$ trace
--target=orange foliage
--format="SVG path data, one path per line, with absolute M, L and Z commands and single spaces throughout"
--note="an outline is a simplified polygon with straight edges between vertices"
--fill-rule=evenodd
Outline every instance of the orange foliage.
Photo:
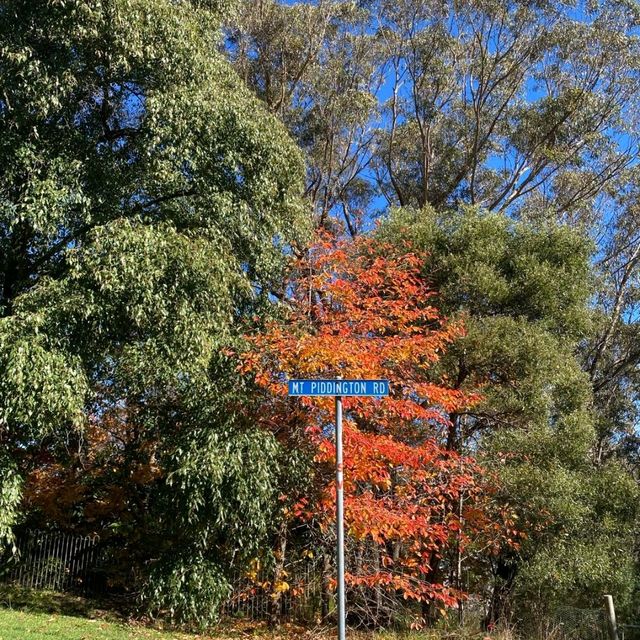
M 350 584 L 382 587 L 411 599 L 450 605 L 461 595 L 441 579 L 436 565 L 453 544 L 465 545 L 469 528 L 459 516 L 457 505 L 462 494 L 469 506 L 478 492 L 478 469 L 472 461 L 440 446 L 451 413 L 463 411 L 478 400 L 478 395 L 452 387 L 437 374 L 437 365 L 447 345 L 463 334 L 463 327 L 442 317 L 435 306 L 435 296 L 424 281 L 422 260 L 410 251 L 400 254 L 365 238 L 351 243 L 319 242 L 300 264 L 290 290 L 291 313 L 286 324 L 270 323 L 262 333 L 249 337 L 251 347 L 243 356 L 241 371 L 254 377 L 264 396 L 261 423 L 284 440 L 298 441 L 303 431 L 316 451 L 318 495 L 301 497 L 288 513 L 325 530 L 332 522 L 335 504 L 332 470 L 335 450 L 331 439 L 334 405 L 332 398 L 288 398 L 286 380 L 292 378 L 389 378 L 391 395 L 384 399 L 346 398 L 344 402 L 345 460 L 345 518 L 350 540 L 377 545 L 379 562 L 346 577 Z
M 46 524 L 54 523 L 63 528 L 81 527 L 91 531 L 99 531 L 105 524 L 130 518 L 130 501 L 135 498 L 136 492 L 142 491 L 159 477 L 160 471 L 155 459 L 156 443 L 142 439 L 131 419 L 131 410 L 113 408 L 97 416 L 92 416 L 75 450 L 67 451 L 62 464 L 54 454 L 41 454 L 36 466 L 26 479 L 24 494 L 25 507 L 37 510 Z

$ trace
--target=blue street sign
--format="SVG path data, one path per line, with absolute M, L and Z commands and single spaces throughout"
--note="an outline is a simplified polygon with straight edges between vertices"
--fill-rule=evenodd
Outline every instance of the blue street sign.
M 389 380 L 353 380 L 331 379 L 322 380 L 310 379 L 298 379 L 288 381 L 288 392 L 290 396 L 373 396 L 378 397 L 389 395 Z
M 389 384 L 388 380 L 298 379 L 288 381 L 288 392 L 290 396 L 335 396 L 336 420 L 335 440 L 336 444 L 336 558 L 337 590 L 338 640 L 346 640 L 345 570 L 344 547 L 344 480 L 343 457 L 343 417 L 342 396 L 369 396 L 380 397 L 389 395 Z

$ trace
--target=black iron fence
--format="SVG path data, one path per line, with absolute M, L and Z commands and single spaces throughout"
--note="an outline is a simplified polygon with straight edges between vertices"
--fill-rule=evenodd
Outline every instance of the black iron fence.
M 96 565 L 99 536 L 81 536 L 60 532 L 35 532 L 26 534 L 16 540 L 17 553 L 7 555 L 2 565 L 3 580 L 28 588 L 64 591 L 71 590 L 85 593 L 90 590 L 92 571 Z
M 0 580 L 27 588 L 66 591 L 87 594 L 104 594 L 106 587 L 103 573 L 109 557 L 101 547 L 99 535 L 83 536 L 60 532 L 44 532 L 32 531 L 21 536 L 16 540 L 17 553 L 0 554 Z M 224 615 L 257 619 L 274 617 L 314 623 L 327 622 L 335 613 L 334 593 L 328 586 L 326 559 L 321 560 L 310 554 L 281 568 L 276 579 L 266 567 L 247 572 L 238 572 L 232 579 L 233 593 L 223 608 Z M 608 640 L 604 606 L 600 609 L 582 609 L 564 606 L 555 610 L 545 622 L 546 627 L 541 636 L 558 640 Z M 420 616 L 420 611 L 402 601 L 386 602 L 383 593 L 375 590 L 352 588 L 349 594 L 349 622 L 357 625 L 373 621 L 390 623 Z M 640 640 L 640 626 L 620 625 L 619 640 Z
M 19 535 L 15 541 L 16 553 L 6 549 L 4 556 L 0 549 L 0 581 L 26 588 L 72 592 L 96 596 L 113 595 L 105 578 L 111 556 L 108 548 L 104 548 L 98 535 L 82 536 L 61 532 L 30 531 Z M 224 614 L 255 619 L 267 618 L 275 615 L 293 619 L 310 621 L 317 617 L 316 612 L 322 610 L 323 586 L 323 575 L 315 561 L 299 561 L 284 566 L 276 582 L 267 567 L 248 572 L 236 572 L 232 579 L 233 594 L 224 606 Z M 325 611 L 329 608 L 325 602 Z
M 325 617 L 333 607 L 333 595 L 328 593 L 319 564 L 314 561 L 301 560 L 287 564 L 276 580 L 271 571 L 264 569 L 248 572 L 237 572 L 232 578 L 232 595 L 223 608 L 223 614 L 230 616 L 235 616 L 252 619 L 266 619 L 275 616 L 282 619 L 292 619 L 306 623 L 320 622 L 324 612 Z

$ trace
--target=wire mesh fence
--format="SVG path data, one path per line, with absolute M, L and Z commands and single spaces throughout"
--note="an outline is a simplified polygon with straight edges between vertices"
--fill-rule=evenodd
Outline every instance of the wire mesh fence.
M 593 609 L 587 609 L 568 606 L 557 607 L 547 623 L 551 637 L 558 640 L 609 640 L 605 608 Z
M 619 640 L 640 640 L 640 624 L 635 625 L 629 624 L 621 624 L 619 630 Z

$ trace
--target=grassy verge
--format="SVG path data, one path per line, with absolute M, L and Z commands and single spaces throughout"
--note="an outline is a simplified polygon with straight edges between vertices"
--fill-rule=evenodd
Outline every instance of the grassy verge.
M 173 629 L 163 629 L 160 625 L 148 626 L 136 621 L 126 620 L 112 611 L 86 599 L 65 594 L 0 587 L 0 640 L 234 640 L 253 637 L 265 640 L 333 640 L 336 632 L 331 629 L 307 629 L 291 625 L 283 625 L 275 631 L 262 624 L 248 621 L 236 621 L 225 623 L 205 634 L 192 634 Z M 406 634 L 349 632 L 349 640 L 483 640 L 484 634 L 456 632 L 426 632 Z M 495 635 L 491 640 L 509 640 Z

